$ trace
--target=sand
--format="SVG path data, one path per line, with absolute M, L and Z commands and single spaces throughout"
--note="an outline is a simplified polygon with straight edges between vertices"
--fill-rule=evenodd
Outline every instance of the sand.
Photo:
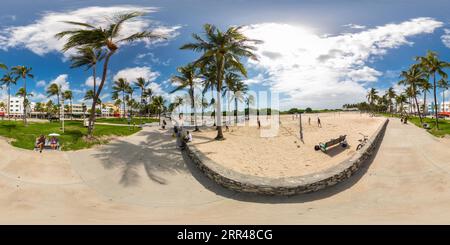
M 336 113 L 306 114 L 302 115 L 303 135 L 303 143 L 299 136 L 299 118 L 292 119 L 292 115 L 281 115 L 281 125 L 275 137 L 261 137 L 261 133 L 257 126 L 236 126 L 230 127 L 229 131 L 224 133 L 226 140 L 222 141 L 213 140 L 217 133 L 214 129 L 207 129 L 193 134 L 194 140 L 192 144 L 214 161 L 226 167 L 241 173 L 257 176 L 273 178 L 299 176 L 320 172 L 333 166 L 352 156 L 356 151 L 359 140 L 363 137 L 360 133 L 371 136 L 381 124 L 385 118 L 377 117 L 371 117 L 364 113 Z M 347 135 L 348 148 L 343 148 L 338 145 L 325 153 L 321 151 L 315 151 L 314 146 L 321 142 L 325 142 L 341 135 Z M 269 123 L 264 115 L 261 119 L 262 128 L 267 130 Z M 317 127 L 317 116 L 321 118 L 322 128 Z M 311 125 L 308 124 L 308 118 L 311 118 Z

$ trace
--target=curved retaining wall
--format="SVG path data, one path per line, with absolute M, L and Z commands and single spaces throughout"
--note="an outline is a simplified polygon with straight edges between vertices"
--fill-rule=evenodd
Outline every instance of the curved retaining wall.
M 373 151 L 382 138 L 389 120 L 387 118 L 370 138 L 368 143 L 360 150 L 355 153 L 352 157 L 322 172 L 303 176 L 283 178 L 267 178 L 242 174 L 233 170 L 225 168 L 210 159 L 192 145 L 188 145 L 185 149 L 188 156 L 205 175 L 219 184 L 229 189 L 240 192 L 253 193 L 268 195 L 279 195 L 286 196 L 317 191 L 336 184 L 347 179 L 357 171 L 373 153 Z

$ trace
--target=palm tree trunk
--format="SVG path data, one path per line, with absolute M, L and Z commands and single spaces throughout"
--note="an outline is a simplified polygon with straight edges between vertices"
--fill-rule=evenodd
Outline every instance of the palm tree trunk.
M 213 96 L 214 98 L 213 91 L 213 86 L 211 83 L 211 99 L 212 97 L 211 101 L 212 103 Z M 216 120 L 214 120 L 214 122 L 213 126 L 216 127 Z M 213 106 L 213 111 L 215 117 L 215 113 L 214 104 Z
M 123 109 L 123 118 L 127 117 L 126 116 L 125 97 L 124 98 L 125 94 L 125 92 L 123 89 L 122 93 L 122 97 Z
M 417 100 L 417 98 L 415 95 L 414 97 L 416 105 L 419 118 L 421 125 L 423 124 L 422 117 L 420 111 L 419 104 Z
M 217 67 L 217 99 L 216 104 L 217 132 L 216 140 L 224 140 L 224 138 L 222 128 L 222 120 L 221 101 L 221 92 L 222 78 L 223 80 L 222 74 L 224 63 L 223 57 L 221 57 L 220 60 L 219 64 Z
M 104 62 L 103 69 L 102 80 L 98 89 L 97 93 L 94 92 L 94 98 L 93 103 L 91 108 L 91 112 L 89 120 L 89 124 L 88 133 L 89 137 L 92 137 L 93 131 L 93 121 L 95 117 L 95 105 L 98 99 L 100 93 L 103 87 L 106 80 L 108 67 L 109 61 L 111 57 L 115 52 L 115 50 L 111 51 L 107 54 L 107 55 Z
M 11 86 L 9 83 L 8 88 L 8 103 L 7 101 L 8 105 L 7 103 L 8 107 L 8 111 L 7 109 L 8 113 L 8 117 L 9 121 L 11 120 L 10 105 L 10 92 L 11 88 L 9 87 Z
M 238 120 L 238 104 L 237 99 L 235 94 L 234 102 L 235 106 L 235 123 L 237 126 Z
M 442 93 L 442 112 L 445 112 L 445 88 L 443 88 Z
M 434 94 L 434 103 L 435 117 L 436 127 L 438 131 L 439 129 L 438 119 L 437 104 L 437 97 L 436 86 L 436 82 L 435 73 L 433 73 L 433 80 L 434 88 L 433 86 Z
M 428 112 L 428 108 L 426 104 L 426 95 L 427 91 L 424 91 L 424 113 L 425 117 L 428 113 L 426 112 Z
M 23 99 L 24 97 L 23 105 L 24 109 L 23 107 L 23 121 L 25 126 L 27 125 L 26 112 L 26 98 L 27 94 L 26 87 L 26 79 L 27 78 L 23 77 L 24 81 L 24 94 Z

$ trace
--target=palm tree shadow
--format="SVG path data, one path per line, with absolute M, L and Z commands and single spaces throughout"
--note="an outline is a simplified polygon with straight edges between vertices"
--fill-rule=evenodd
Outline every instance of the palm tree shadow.
M 183 161 L 179 161 L 179 157 L 180 153 L 174 142 L 164 139 L 170 135 L 155 132 L 141 132 L 136 136 L 143 136 L 143 140 L 136 144 L 131 143 L 123 140 L 118 140 L 98 149 L 99 152 L 92 156 L 99 159 L 105 169 L 121 168 L 121 174 L 119 183 L 125 187 L 134 186 L 140 183 L 142 177 L 148 176 L 147 178 L 162 185 L 167 184 L 167 179 L 161 176 L 164 174 L 174 174 L 188 171 Z M 145 171 L 145 176 L 139 169 L 140 165 Z
M 234 191 L 232 191 L 218 184 L 205 176 L 190 159 L 186 152 L 183 151 L 183 157 L 186 163 L 188 169 L 191 173 L 193 177 L 207 189 L 212 192 L 221 196 L 239 201 L 248 202 L 252 202 L 270 204 L 293 203 L 304 203 L 311 202 L 331 197 L 350 188 L 354 185 L 365 175 L 377 154 L 384 136 L 385 132 L 383 132 L 377 144 L 373 150 L 372 154 L 365 162 L 356 173 L 346 180 L 333 186 L 311 193 L 301 194 L 290 196 L 266 196 L 248 193 L 241 193 Z

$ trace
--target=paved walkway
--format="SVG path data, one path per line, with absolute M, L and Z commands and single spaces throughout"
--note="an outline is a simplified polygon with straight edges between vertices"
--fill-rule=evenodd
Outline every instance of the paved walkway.
M 371 164 L 349 180 L 334 187 L 316 193 L 291 197 L 262 197 L 231 192 L 215 184 L 201 174 L 176 148 L 175 141 L 169 133 L 153 127 L 147 127 L 137 134 L 97 148 L 73 152 L 50 152 L 40 153 L 14 148 L 0 138 L 1 156 L 0 161 L 0 223 L 113 223 L 185 224 L 220 223 L 234 224 L 247 223 L 303 224 L 321 223 L 447 223 L 450 218 L 450 142 L 443 142 L 412 125 L 401 125 L 398 120 L 392 119 L 388 126 L 382 144 Z

